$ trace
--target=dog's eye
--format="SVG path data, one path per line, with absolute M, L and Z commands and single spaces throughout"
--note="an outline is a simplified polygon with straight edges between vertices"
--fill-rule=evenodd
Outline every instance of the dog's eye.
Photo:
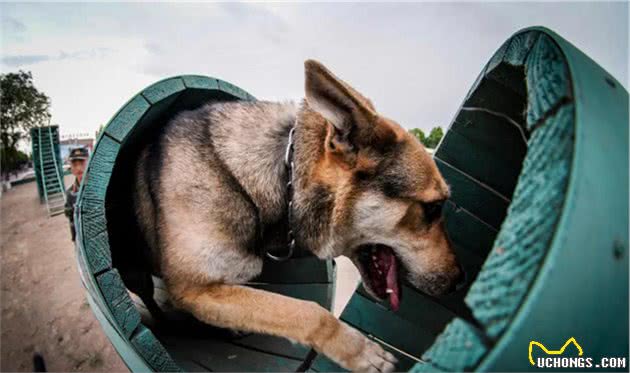
M 422 203 L 425 219 L 429 223 L 434 221 L 441 216 L 444 204 L 444 200 L 435 201 L 426 203 Z

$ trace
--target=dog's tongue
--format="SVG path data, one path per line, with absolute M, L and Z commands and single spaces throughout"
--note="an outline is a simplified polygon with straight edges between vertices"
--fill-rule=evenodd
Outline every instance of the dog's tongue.
M 397 262 L 392 255 L 392 262 L 387 273 L 386 281 L 387 285 L 387 289 L 390 289 L 389 295 L 389 299 L 391 307 L 393 311 L 397 311 L 399 307 L 400 303 L 400 296 L 398 284 Z
M 389 250 L 383 250 L 383 260 L 386 264 L 385 268 L 387 268 L 386 279 L 386 292 L 388 293 L 390 305 L 393 311 L 398 311 L 400 304 L 400 290 L 398 284 L 397 262 L 395 258 L 393 253 Z

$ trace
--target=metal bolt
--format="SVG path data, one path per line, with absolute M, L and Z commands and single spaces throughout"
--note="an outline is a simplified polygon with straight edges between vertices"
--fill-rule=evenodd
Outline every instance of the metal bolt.
M 604 79 L 608 85 L 610 85 L 612 88 L 616 88 L 616 84 L 615 83 L 610 77 L 606 76 L 605 75 Z
M 613 255 L 616 260 L 619 260 L 623 258 L 624 250 L 625 249 L 623 243 L 619 240 L 615 240 L 614 244 L 613 245 Z

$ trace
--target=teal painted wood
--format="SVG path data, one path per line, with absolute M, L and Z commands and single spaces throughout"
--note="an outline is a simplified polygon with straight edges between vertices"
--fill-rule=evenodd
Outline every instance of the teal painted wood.
M 469 336 L 478 336 L 472 327 L 458 319 L 451 323 L 424 356 L 431 364 L 416 364 L 415 371 L 458 371 L 476 369 L 484 371 L 513 371 L 534 370 L 527 359 L 527 346 L 531 340 L 541 341 L 548 346 L 561 346 L 569 336 L 575 336 L 588 356 L 628 356 L 628 210 L 628 94 L 620 85 L 595 63 L 559 36 L 544 28 L 532 28 L 519 33 L 505 43 L 495 54 L 473 86 L 466 100 L 479 100 L 492 85 L 487 84 L 488 79 L 499 81 L 519 94 L 522 90 L 516 67 L 520 65 L 527 83 L 527 111 L 524 121 L 517 121 L 528 141 L 528 150 L 508 212 L 491 252 L 465 300 L 484 329 L 479 338 L 468 338 L 467 349 L 461 349 L 461 333 L 452 331 L 470 329 Z M 436 154 L 436 158 L 449 149 L 449 130 Z M 487 350 L 484 340 L 495 345 Z
M 448 203 L 444 209 L 445 224 L 451 240 L 457 247 L 461 247 L 482 262 L 484 261 L 489 250 L 492 246 L 498 231 L 488 225 L 473 217 L 470 213 L 463 209 L 459 208 L 454 203 Z M 473 235 L 476 239 L 474 240 L 470 239 Z
M 264 263 L 262 273 L 251 282 L 268 283 L 293 283 L 295 284 L 304 283 L 308 284 L 317 283 L 325 284 L 334 282 L 333 274 L 332 261 L 324 261 L 310 255 L 309 257 L 297 258 L 287 262 L 279 262 L 268 259 Z
M 176 360 L 192 362 L 201 367 L 206 371 L 249 372 L 294 372 L 301 364 L 301 359 L 293 359 L 289 357 L 255 351 L 220 339 L 204 338 L 183 338 L 175 336 L 167 336 L 162 338 L 163 345 L 172 353 Z
M 133 372 L 148 372 L 152 369 L 142 356 L 134 349 L 128 347 L 127 339 L 121 335 L 112 322 L 103 311 L 105 308 L 95 300 L 89 292 L 86 297 L 93 312 L 110 341 L 127 367 Z
M 107 135 L 102 135 L 99 140 L 90 159 L 84 178 L 80 192 L 81 226 L 83 233 L 82 247 L 85 251 L 90 273 L 99 273 L 111 267 L 111 258 L 105 213 L 105 199 L 107 188 L 120 146 L 116 140 Z
M 483 337 L 479 335 L 479 331 L 476 330 L 463 320 L 456 317 L 447 327 L 444 331 L 437 339 L 430 349 L 423 354 L 422 359 L 427 364 L 417 364 L 411 372 L 442 371 L 470 371 L 476 366 L 480 358 L 485 354 L 487 349 L 483 342 Z
M 152 332 L 144 326 L 140 326 L 135 333 L 131 340 L 132 345 L 135 347 L 149 364 L 154 371 L 161 372 L 181 372 L 180 368 L 171 358 L 160 342 L 156 339 Z
M 97 276 L 96 280 L 103 296 L 113 315 L 117 323 L 126 337 L 130 338 L 135 329 L 140 325 L 140 316 L 135 307 L 127 291 L 117 270 L 113 269 Z
M 190 75 L 186 76 L 182 77 L 184 84 L 187 88 L 190 88 L 206 90 L 218 90 L 219 88 L 218 79 L 211 79 L 204 76 Z
M 128 102 L 122 108 L 107 125 L 105 132 L 114 139 L 119 142 L 123 142 L 129 132 L 143 116 L 150 107 L 150 104 L 145 97 L 140 94 L 135 96 Z
M 584 353 L 598 360 L 603 355 L 628 357 L 628 94 L 619 83 L 593 61 L 572 45 L 551 31 L 544 29 L 533 29 L 544 33 L 555 43 L 565 58 L 573 92 L 575 118 L 573 156 L 563 213 L 558 223 L 547 257 L 534 282 L 524 303 L 503 335 L 479 367 L 480 370 L 534 370 L 523 356 L 520 346 L 526 346 L 532 338 L 548 346 L 562 344 L 570 336 L 574 336 L 584 349 Z
M 457 188 L 452 188 L 452 196 L 451 201 L 456 201 L 456 208 L 463 209 L 471 213 L 493 228 L 498 230 L 505 216 L 509 204 L 509 200 L 482 187 L 478 184 L 476 180 L 458 171 L 439 159 L 435 160 L 442 174 L 449 183 L 453 185 L 457 185 Z
M 573 143 L 571 136 L 573 132 L 573 105 L 567 104 L 554 116 L 548 118 L 547 122 L 534 132 L 530 141 L 530 147 L 508 215 L 481 272 L 466 299 L 478 320 L 485 324 L 488 336 L 495 338 L 503 331 L 525 295 L 547 250 L 562 211 L 569 174 Z
M 186 88 L 183 81 L 181 77 L 176 77 L 172 78 L 169 78 L 161 81 L 157 84 L 155 84 L 147 88 L 142 92 L 142 96 L 152 105 L 156 104 L 163 100 L 172 96 L 175 96 Z

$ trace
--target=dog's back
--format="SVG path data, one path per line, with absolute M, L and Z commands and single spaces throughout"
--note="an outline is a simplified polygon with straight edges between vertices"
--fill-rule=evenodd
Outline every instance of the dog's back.
M 283 155 L 288 132 L 294 123 L 297 107 L 291 103 L 258 102 L 211 103 L 193 111 L 183 112 L 167 123 L 152 140 L 141 147 L 133 171 L 132 205 L 135 221 L 142 235 L 141 245 L 146 245 L 151 258 L 145 258 L 145 263 L 152 263 L 152 272 L 163 273 L 165 248 L 176 244 L 176 238 L 198 229 L 202 222 L 191 222 L 185 231 L 175 232 L 169 230 L 169 221 L 189 218 L 186 209 L 221 214 L 225 223 L 217 234 L 228 234 L 239 238 L 254 252 L 267 227 L 273 227 L 285 215 L 284 186 L 281 181 L 284 177 Z M 243 215 L 248 217 L 244 222 Z

